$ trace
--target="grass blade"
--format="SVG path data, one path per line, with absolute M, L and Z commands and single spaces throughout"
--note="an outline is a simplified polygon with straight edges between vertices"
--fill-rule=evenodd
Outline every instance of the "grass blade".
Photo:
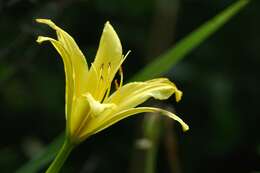
M 16 171 L 15 173 L 35 173 L 37 172 L 45 166 L 52 160 L 54 159 L 59 150 L 63 143 L 64 139 L 64 134 L 62 134 L 57 137 L 56 138 L 52 143 L 47 146 L 45 150 L 44 150 L 40 153 L 34 158 L 29 161 Z
M 178 62 L 213 34 L 243 8 L 247 3 L 248 5 L 249 0 L 239 0 L 231 5 L 197 29 L 191 33 L 183 39 L 173 47 L 171 48 L 165 53 L 156 58 L 153 62 L 150 63 L 145 67 L 130 80 L 134 81 L 145 80 L 151 78 L 157 77 L 168 71 Z

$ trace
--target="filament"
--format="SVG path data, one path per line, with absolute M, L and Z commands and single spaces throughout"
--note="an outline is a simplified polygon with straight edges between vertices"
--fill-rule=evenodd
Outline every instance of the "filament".
M 106 86 L 105 86 L 106 88 L 108 84 L 108 86 L 105 97 L 103 101 L 105 101 L 108 97 L 110 93 L 111 88 L 110 79 L 109 77 L 111 72 L 111 62 L 109 62 L 108 65 L 107 78 L 106 82 Z
M 119 88 L 122 87 L 123 83 L 123 70 L 122 66 L 120 66 L 119 71 L 120 79 L 120 83 Z
M 114 81 L 116 90 L 120 89 L 119 88 L 118 80 L 116 78 Z

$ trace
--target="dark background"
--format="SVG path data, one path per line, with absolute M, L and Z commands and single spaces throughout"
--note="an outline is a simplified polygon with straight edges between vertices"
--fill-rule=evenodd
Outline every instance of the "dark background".
M 112 23 L 120 38 L 125 52 L 132 50 L 124 65 L 125 78 L 129 79 L 150 61 L 179 40 L 235 1 L 229 0 L 210 1 L 205 0 L 74 0 L 45 1 L 43 0 L 7 0 L 0 2 L 0 126 L 1 133 L 0 142 L 0 172 L 6 173 L 13 172 L 40 151 L 65 129 L 64 106 L 64 94 L 65 86 L 63 65 L 55 50 L 48 43 L 40 46 L 35 42 L 38 35 L 54 35 L 50 29 L 34 22 L 35 17 L 49 18 L 72 35 L 87 58 L 91 63 L 95 54 L 104 23 L 108 20 Z M 260 171 L 259 104 L 260 88 L 259 73 L 260 49 L 260 1 L 252 1 L 249 5 L 209 39 L 176 65 L 166 76 L 173 80 L 184 93 L 183 99 L 180 103 L 176 104 L 173 98 L 165 102 L 169 106 L 174 106 L 178 113 L 190 126 L 190 132 L 183 133 L 178 125 L 171 132 L 174 136 L 177 162 L 178 169 L 172 168 L 167 156 L 166 135 L 162 135 L 159 145 L 159 153 L 157 159 L 157 172 L 164 173 L 208 173 L 232 172 L 241 173 L 256 173 Z M 136 158 L 134 148 L 136 139 L 140 136 L 142 116 L 137 116 L 123 121 L 90 138 L 77 148 L 66 163 L 64 172 L 96 173 L 103 172 L 134 172 L 137 166 L 133 160 Z

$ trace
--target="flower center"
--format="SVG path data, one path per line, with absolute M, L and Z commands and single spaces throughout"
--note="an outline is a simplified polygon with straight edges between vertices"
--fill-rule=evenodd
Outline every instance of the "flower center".
M 97 84 L 94 90 L 93 95 L 97 100 L 102 101 L 108 94 L 109 96 L 110 91 L 110 87 L 111 77 L 113 74 L 111 72 L 111 63 L 109 62 L 107 63 L 102 63 L 99 68 L 100 69 L 96 69 L 96 68 L 93 63 L 92 65 L 97 77 Z

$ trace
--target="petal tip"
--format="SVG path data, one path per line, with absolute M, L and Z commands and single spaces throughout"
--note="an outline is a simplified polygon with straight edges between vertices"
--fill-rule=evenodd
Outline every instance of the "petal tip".
M 48 19 L 38 18 L 36 19 L 35 19 L 37 23 L 40 23 L 45 24 L 50 26 L 51 28 L 56 29 L 57 27 L 54 22 L 51 21 L 53 20 Z
M 113 27 L 109 21 L 108 20 L 105 24 L 104 29 L 104 31 L 111 32 L 112 30 L 112 33 L 116 33 Z
M 42 36 L 38 36 L 37 40 L 35 41 L 40 44 L 40 42 L 41 44 L 44 40 Z
M 49 19 L 38 18 L 34 20 L 39 23 L 44 23 L 52 21 Z
M 39 36 L 38 37 L 36 41 L 36 42 L 40 44 L 41 43 L 47 41 L 55 42 L 56 40 L 49 37 Z
M 178 90 L 176 90 L 175 97 L 177 102 L 179 102 L 181 100 L 183 93 L 182 91 Z
M 182 128 L 184 132 L 188 131 L 189 130 L 189 126 L 186 124 L 182 124 Z

